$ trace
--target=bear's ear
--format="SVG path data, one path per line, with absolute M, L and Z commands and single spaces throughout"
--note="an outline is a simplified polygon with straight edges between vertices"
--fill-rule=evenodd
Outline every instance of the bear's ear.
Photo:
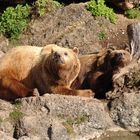
M 79 50 L 76 46 L 75 48 L 74 46 L 73 51 L 74 52 L 77 54 L 79 54 Z

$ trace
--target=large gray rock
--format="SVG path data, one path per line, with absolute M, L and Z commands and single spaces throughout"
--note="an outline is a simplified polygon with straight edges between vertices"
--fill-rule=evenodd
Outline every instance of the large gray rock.
M 79 4 L 72 4 L 68 6 L 62 8 L 54 12 L 46 14 L 45 16 L 31 21 L 31 22 L 26 33 L 21 37 L 20 43 L 23 44 L 27 45 L 28 44 L 32 45 L 43 46 L 47 44 L 54 43 L 58 45 L 71 48 L 75 47 L 79 48 L 81 53 L 86 53 L 98 51 L 100 48 L 101 50 L 101 44 L 99 44 L 99 39 L 98 35 L 100 31 L 100 29 L 98 30 L 96 29 L 100 28 L 102 23 L 104 23 L 105 27 L 106 25 L 110 25 L 109 21 L 103 19 L 99 20 L 96 21 L 90 12 L 86 10 L 85 4 L 81 3 Z
M 14 107 L 13 107 L 11 103 L 1 100 L 0 101 L 0 139 L 12 140 L 13 135 L 14 131 L 14 123 L 11 121 L 10 114 L 13 110 Z
M 122 127 L 127 129 L 131 131 L 140 131 L 140 93 L 124 93 L 123 95 L 118 98 L 117 98 L 110 103 L 110 114 L 115 123 L 116 123 Z
M 100 136 L 104 131 L 115 126 L 109 115 L 107 111 L 106 103 L 104 103 L 98 100 L 89 98 L 85 98 L 70 96 L 66 96 L 50 94 L 46 94 L 41 97 L 31 97 L 19 99 L 13 105 L 7 102 L 0 100 L 0 114 L 1 118 L 0 127 L 3 134 L 7 136 L 21 140 L 30 140 L 34 139 L 35 140 L 71 140 L 75 139 L 76 140 L 86 140 Z
M 115 126 L 114 125 L 108 114 L 105 109 L 105 105 L 101 102 L 95 99 L 84 98 L 69 96 L 52 95 L 46 94 L 45 97 L 33 97 L 20 99 L 21 105 L 22 105 L 21 110 L 25 115 L 16 126 L 16 138 L 19 138 L 26 135 L 26 136 L 31 137 L 35 136 L 40 139 L 64 140 L 75 139 L 89 139 L 99 135 L 100 134 L 105 130 L 113 126 Z
M 140 131 L 140 103 L 139 105 L 140 98 L 140 94 L 130 93 L 125 93 L 124 95 L 114 100 L 110 103 L 110 111 L 107 107 L 107 102 L 101 101 L 94 99 L 81 97 L 67 96 L 50 94 L 46 94 L 40 97 L 30 97 L 19 99 L 13 104 L 2 100 L 0 100 L 0 139 L 5 138 L 5 139 L 32 140 L 87 140 L 92 139 L 101 135 L 107 131 L 125 131 L 121 127 L 125 128 L 131 131 Z M 115 122 L 118 126 L 113 123 Z
M 139 59 L 140 57 L 140 22 L 136 22 L 138 23 L 133 23 L 128 25 L 127 27 L 127 31 L 129 40 L 129 44 L 131 49 L 131 53 L 134 58 Z

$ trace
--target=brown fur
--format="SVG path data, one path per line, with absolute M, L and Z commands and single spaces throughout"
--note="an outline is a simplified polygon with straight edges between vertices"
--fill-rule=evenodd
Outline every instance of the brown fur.
M 44 47 L 26 46 L 22 46 L 12 49 L 1 59 L 0 64 L 0 98 L 2 99 L 11 100 L 27 96 L 31 96 L 34 95 L 33 89 L 36 87 L 41 95 L 48 92 L 49 93 L 68 95 L 82 96 L 89 97 L 93 94 L 91 90 L 73 90 L 70 88 L 71 84 L 76 78 L 77 77 L 80 70 L 80 63 L 78 57 L 78 52 L 77 48 L 72 49 L 64 48 L 58 46 L 53 44 Z
M 105 93 L 112 88 L 113 84 L 113 80 L 114 76 L 116 77 L 119 73 L 120 70 L 124 67 L 131 61 L 131 57 L 130 55 L 127 51 L 123 50 L 102 50 L 102 51 L 96 54 L 84 55 L 79 58 L 81 63 L 81 69 L 79 74 L 76 80 L 73 82 L 72 87 L 72 88 L 77 89 L 92 89 L 93 92 L 95 92 L 95 97 L 100 98 L 105 98 Z

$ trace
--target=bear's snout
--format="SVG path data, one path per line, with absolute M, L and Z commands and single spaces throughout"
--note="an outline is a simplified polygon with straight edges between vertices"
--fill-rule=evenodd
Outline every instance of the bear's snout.
M 123 55 L 122 53 L 117 53 L 117 55 L 116 53 L 117 57 L 121 59 Z
M 117 62 L 118 62 L 122 60 L 123 58 L 123 54 L 122 53 L 119 53 L 115 54 L 116 63 Z
M 57 61 L 59 60 L 61 56 L 58 52 L 54 52 L 53 54 L 53 58 L 56 62 Z

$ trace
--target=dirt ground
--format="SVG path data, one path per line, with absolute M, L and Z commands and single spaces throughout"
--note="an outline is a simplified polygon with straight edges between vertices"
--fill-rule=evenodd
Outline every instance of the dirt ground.
M 117 14 L 117 21 L 115 25 L 111 25 L 111 24 L 109 25 L 113 27 L 108 27 L 110 28 L 106 30 L 107 37 L 101 41 L 101 44 L 104 46 L 117 46 L 119 48 L 124 48 L 128 47 L 128 42 L 129 44 L 127 33 L 127 25 L 128 25 L 135 22 L 140 22 L 140 20 L 136 19 L 129 19 L 122 14 Z

